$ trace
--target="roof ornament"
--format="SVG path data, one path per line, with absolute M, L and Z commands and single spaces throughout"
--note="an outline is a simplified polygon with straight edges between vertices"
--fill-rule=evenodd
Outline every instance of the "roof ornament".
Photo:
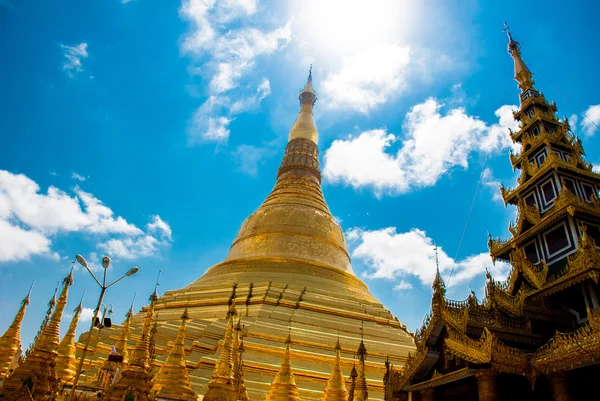
M 520 46 L 518 42 L 514 41 L 510 32 L 510 29 L 507 23 L 508 22 L 504 22 L 504 27 L 502 31 L 507 33 L 509 40 L 508 50 L 509 54 L 513 55 L 514 52 L 520 53 Z

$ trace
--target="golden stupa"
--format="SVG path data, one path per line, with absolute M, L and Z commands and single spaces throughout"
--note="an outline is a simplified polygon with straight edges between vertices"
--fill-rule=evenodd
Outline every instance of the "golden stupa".
M 348 386 L 355 353 L 361 343 L 361 333 L 369 353 L 364 366 L 369 398 L 373 400 L 383 399 L 383 379 L 386 358 L 396 366 L 403 366 L 409 352 L 415 349 L 413 339 L 403 324 L 370 293 L 368 287 L 353 273 L 343 231 L 330 212 L 322 193 L 317 143 L 318 135 L 312 112 L 317 96 L 312 87 L 311 74 L 299 97 L 301 110 L 289 133 L 289 139 L 274 188 L 261 206 L 244 221 L 224 261 L 210 268 L 198 279 L 182 289 L 168 291 L 153 305 L 156 324 L 153 353 L 156 371 L 164 364 L 178 331 L 182 315 L 187 308 L 189 318 L 185 338 L 186 364 L 189 370 L 192 387 L 197 394 L 204 395 L 222 350 L 225 331 L 228 325 L 230 305 L 234 304 L 243 329 L 243 377 L 250 400 L 257 401 L 265 399 L 284 356 L 289 329 L 294 342 L 290 357 L 301 400 L 321 400 L 339 352 L 340 366 Z M 112 347 L 121 337 L 121 327 L 115 326 L 92 336 L 93 358 L 86 373 L 92 377 L 103 364 Z M 132 318 L 127 347 L 132 350 L 140 336 L 147 308 Z M 85 383 L 91 383 L 95 378 L 89 377 Z M 85 332 L 79 339 L 86 340 Z

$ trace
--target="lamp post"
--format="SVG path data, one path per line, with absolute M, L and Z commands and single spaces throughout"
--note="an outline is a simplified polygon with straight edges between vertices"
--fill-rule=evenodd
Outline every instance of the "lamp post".
M 76 389 L 85 359 L 87 349 L 89 345 L 93 330 L 106 290 L 124 279 L 135 274 L 139 271 L 138 267 L 134 266 L 124 275 L 110 284 L 106 285 L 106 278 L 107 270 L 110 265 L 111 260 L 108 256 L 102 257 L 103 277 L 102 284 L 89 267 L 85 259 L 81 255 L 77 254 L 76 259 L 92 276 L 99 286 L 100 286 L 101 290 L 97 305 L 94 311 L 94 315 L 91 321 L 90 330 L 79 361 L 76 373 L 69 397 L 69 401 L 73 401 L 75 394 L 75 389 Z

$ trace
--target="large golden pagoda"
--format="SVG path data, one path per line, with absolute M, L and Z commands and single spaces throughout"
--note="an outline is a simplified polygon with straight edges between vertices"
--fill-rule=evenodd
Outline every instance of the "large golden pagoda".
M 513 268 L 505 282 L 495 281 L 488 272 L 485 298 L 480 302 L 472 292 L 463 302 L 445 298 L 445 285 L 438 272 L 434 281 L 431 311 L 416 334 L 417 350 L 400 372 L 390 364 L 384 380 L 387 401 L 402 401 L 410 398 L 425 401 L 442 400 L 548 400 L 563 401 L 598 398 L 595 379 L 600 373 L 600 203 L 598 196 L 600 177 L 585 159 L 581 142 L 572 132 L 567 120 L 560 121 L 556 116 L 557 107 L 534 87 L 533 75 L 523 60 L 520 47 L 508 31 L 509 40 L 508 49 L 514 61 L 514 76 L 520 90 L 520 109 L 513 113 L 520 130 L 510 133 L 514 142 L 521 145 L 520 154 L 510 153 L 511 165 L 521 171 L 516 189 L 500 188 L 505 202 L 518 207 L 517 222 L 509 224 L 510 240 L 488 239 L 491 257 L 509 262 Z
M 317 142 L 318 134 L 313 118 L 313 107 L 317 99 L 310 73 L 308 82 L 299 94 L 300 112 L 289 133 L 289 139 L 274 188 L 261 206 L 244 221 L 224 261 L 208 269 L 202 277 L 182 289 L 168 291 L 154 303 L 154 319 L 157 325 L 155 340 L 155 364 L 162 367 L 168 355 L 168 344 L 175 340 L 183 311 L 187 308 L 190 320 L 187 325 L 185 351 L 192 387 L 197 394 L 204 395 L 222 352 L 224 335 L 231 318 L 228 307 L 233 304 L 244 328 L 243 347 L 243 380 L 250 399 L 256 401 L 265 399 L 284 355 L 285 343 L 290 326 L 294 343 L 291 358 L 301 400 L 319 400 L 327 385 L 338 351 L 342 372 L 348 381 L 352 366 L 354 353 L 360 342 L 361 325 L 364 325 L 364 342 L 369 350 L 369 358 L 364 366 L 369 397 L 374 400 L 383 398 L 382 378 L 385 371 L 384 361 L 388 357 L 396 365 L 403 365 L 409 352 L 414 349 L 414 341 L 403 324 L 370 293 L 368 287 L 353 273 L 343 231 L 331 214 L 322 194 Z M 98 342 L 92 339 L 93 357 L 104 359 L 121 337 L 119 327 L 101 330 Z M 132 317 L 128 348 L 132 348 L 139 335 L 146 314 L 142 312 Z M 340 349 L 335 351 L 339 332 Z M 93 367 L 86 374 L 96 375 Z

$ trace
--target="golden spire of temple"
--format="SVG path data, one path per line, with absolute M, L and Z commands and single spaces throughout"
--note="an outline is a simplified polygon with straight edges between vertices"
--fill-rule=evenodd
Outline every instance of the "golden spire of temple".
M 56 358 L 56 373 L 61 385 L 68 380 L 71 380 L 75 375 L 77 366 L 76 353 L 76 330 L 81 313 L 83 309 L 82 304 L 85 293 L 85 290 L 80 302 L 73 312 L 75 312 L 66 334 L 61 341 L 58 348 L 58 355 Z
M 529 69 L 526 65 L 521 56 L 521 52 L 520 45 L 517 41 L 514 41 L 511 34 L 508 26 L 505 21 L 504 26 L 505 26 L 504 31 L 507 32 L 508 37 L 509 41 L 508 47 L 508 51 L 514 59 L 514 71 L 515 75 L 514 77 L 519 83 L 519 87 L 523 92 L 528 89 L 532 87 L 534 83 L 532 80 L 532 74 Z
M 132 354 L 130 361 L 124 367 L 116 384 L 110 387 L 106 392 L 102 401 L 122 401 L 130 395 L 137 401 L 148 401 L 150 392 L 152 388 L 152 377 L 150 373 L 149 358 L 150 341 L 149 340 L 155 305 L 158 298 L 157 292 L 158 280 L 154 291 L 150 297 L 150 303 L 143 322 L 142 331 L 140 337 Z
M 29 291 L 25 298 L 22 300 L 21 305 L 12 323 L 0 339 L 0 380 L 6 376 L 9 370 L 11 364 L 18 352 L 20 344 L 21 325 L 26 311 L 26 309 L 30 302 L 30 296 L 33 286 L 33 282 Z
M 144 319 L 140 340 L 136 344 L 136 346 L 132 354 L 131 360 L 128 364 L 133 366 L 142 367 L 145 369 L 149 368 L 149 357 L 150 342 L 149 340 L 153 317 L 155 304 L 158 297 L 156 290 L 155 289 L 150 298 L 150 303 Z
M 127 363 L 128 359 L 128 355 L 127 344 L 130 328 L 131 320 L 133 316 L 133 310 L 135 298 L 134 294 L 134 299 L 128 311 L 125 316 L 125 319 L 122 324 L 121 330 L 121 334 L 118 341 L 116 342 L 115 347 L 117 354 L 123 356 L 123 363 Z
M 48 351 L 56 352 L 60 341 L 60 333 L 59 333 L 63 312 L 67 302 L 68 291 L 73 282 L 73 267 L 70 273 L 63 281 L 63 288 L 60 294 L 54 311 L 51 318 L 34 345 L 34 348 L 41 349 Z
M 25 381 L 35 377 L 36 385 L 34 386 L 32 395 L 33 399 L 42 399 L 50 396 L 57 391 L 58 383 L 56 372 L 54 368 L 56 362 L 57 350 L 59 343 L 59 328 L 63 312 L 67 302 L 68 291 L 73 282 L 73 267 L 69 274 L 63 281 L 63 287 L 51 317 L 48 322 L 31 348 L 24 362 L 16 368 L 12 374 L 4 381 L 2 389 L 2 396 L 8 397 L 21 389 Z
M 237 359 L 234 366 L 234 381 L 235 399 L 239 401 L 250 401 L 246 386 L 245 385 L 243 374 L 243 353 L 245 350 L 243 342 L 243 337 L 240 337 L 238 350 L 237 351 Z
M 348 401 L 348 392 L 346 389 L 345 381 L 343 375 L 340 358 L 341 356 L 341 348 L 338 335 L 335 348 L 336 355 L 333 369 L 325 390 L 321 399 L 321 401 Z
M 280 368 L 273 381 L 265 401 L 299 401 L 300 399 L 298 390 L 292 370 L 290 359 L 291 337 L 291 329 L 286 341 L 286 346 L 283 359 Z
M 234 321 L 237 312 L 235 306 L 235 300 L 231 299 L 228 314 L 228 321 L 224 337 L 223 344 L 220 356 L 216 364 L 211 378 L 208 384 L 208 388 L 203 399 L 205 401 L 235 401 L 235 391 L 233 383 L 233 362 L 232 357 L 233 351 Z
M 186 358 L 184 345 L 186 329 L 189 318 L 187 307 L 181 317 L 181 323 L 173 347 L 170 352 L 165 363 L 160 369 L 154 380 L 152 391 L 156 398 L 183 401 L 195 401 L 197 397 L 192 389 L 186 364 Z
M 289 141 L 300 138 L 307 139 L 316 144 L 318 143 L 318 134 L 316 126 L 314 122 L 312 109 L 317 100 L 317 96 L 312 87 L 312 65 L 311 65 L 307 82 L 305 86 L 301 91 L 299 97 L 299 101 L 301 109 L 298 116 L 289 133 Z
M 354 360 L 353 365 L 350 375 L 350 378 L 351 382 L 350 387 L 348 391 L 348 399 L 349 401 L 353 401 L 354 397 L 354 394 L 356 386 L 356 381 L 358 374 L 356 370 L 356 364 L 355 359 Z M 356 358 L 356 354 L 354 354 L 354 359 Z
M 353 393 L 353 401 L 368 401 L 368 394 L 365 371 L 365 360 L 367 353 L 366 348 L 364 344 L 363 333 L 363 327 L 361 327 L 361 341 L 357 353 L 359 361 L 358 369 L 355 387 Z
M 30 352 L 32 347 L 37 341 L 39 337 L 48 323 L 51 317 L 53 312 L 56 305 L 57 300 L 56 296 L 60 285 L 60 280 L 55 288 L 54 294 L 48 303 L 48 308 L 45 316 L 35 337 L 34 338 L 33 342 L 30 347 L 26 352 L 26 354 Z

